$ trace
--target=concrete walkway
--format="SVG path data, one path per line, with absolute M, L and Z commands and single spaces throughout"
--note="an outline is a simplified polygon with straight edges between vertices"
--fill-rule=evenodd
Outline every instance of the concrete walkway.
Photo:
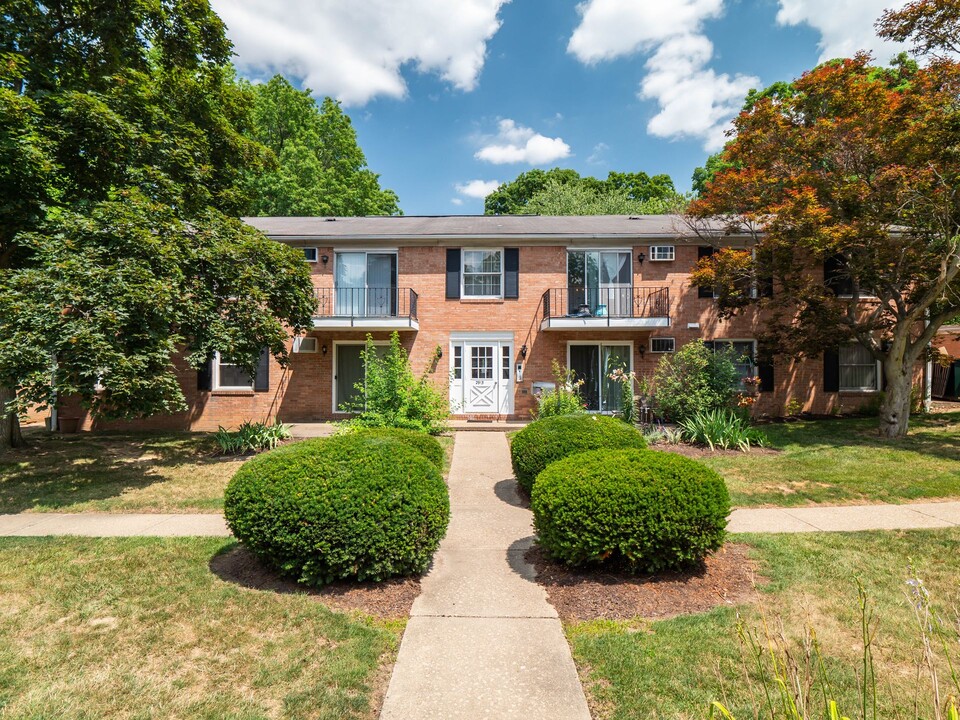
M 756 508 L 736 509 L 731 513 L 728 531 L 734 533 L 848 532 L 866 530 L 927 529 L 960 527 L 960 501 L 946 501 L 895 505 L 829 506 L 786 508 Z M 137 514 L 84 512 L 80 513 L 38 513 L 0 514 L 0 536 L 43 536 L 64 535 L 98 537 L 122 537 L 145 536 L 172 537 L 198 536 L 229 537 L 230 533 L 222 516 L 213 513 L 191 514 Z M 497 525 L 484 529 L 484 535 L 497 532 Z M 497 492 L 507 492 L 511 485 L 507 481 Z
M 523 558 L 533 542 L 530 511 L 522 508 L 513 483 L 506 438 L 502 432 L 458 433 L 449 479 L 452 515 L 449 529 L 412 609 L 380 716 L 382 720 L 523 719 L 590 720 L 587 705 L 561 624 L 543 589 L 534 582 L 534 569 Z

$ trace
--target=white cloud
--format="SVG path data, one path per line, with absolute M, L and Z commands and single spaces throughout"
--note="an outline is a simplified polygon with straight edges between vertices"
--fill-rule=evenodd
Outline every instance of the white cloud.
M 709 18 L 718 17 L 723 10 L 723 0 L 668 0 L 661 2 L 638 2 L 634 0 L 586 0 L 576 7 L 582 19 L 569 41 L 567 50 L 584 63 L 593 63 L 635 53 L 641 50 L 648 50 L 666 38 L 687 33 Z
M 472 198 L 482 199 L 497 189 L 501 183 L 497 180 L 490 180 L 488 181 L 477 179 L 464 183 L 455 185 L 455 190 L 460 194 Z
M 605 156 L 610 147 L 605 143 L 599 141 L 594 147 L 590 155 L 587 159 L 587 163 L 596 165 L 606 163 Z
M 806 24 L 817 31 L 821 38 L 819 44 L 821 61 L 841 57 L 849 57 L 861 50 L 868 50 L 873 52 L 878 62 L 885 64 L 892 56 L 905 49 L 905 45 L 884 41 L 876 36 L 874 25 L 885 9 L 898 9 L 906 4 L 906 0 L 844 0 L 840 2 L 833 0 L 779 0 L 778 24 L 791 26 Z
M 582 19 L 568 42 L 568 51 L 583 62 L 589 64 L 642 52 L 650 54 L 646 67 L 647 73 L 641 82 L 638 98 L 656 101 L 660 110 L 647 124 L 649 134 L 672 139 L 691 138 L 700 140 L 707 151 L 715 151 L 723 146 L 725 129 L 740 107 L 747 91 L 759 85 L 759 78 L 753 76 L 720 74 L 708 67 L 713 55 L 713 45 L 703 32 L 703 23 L 722 15 L 724 0 L 674 0 L 658 3 L 629 0 L 586 0 L 577 7 Z
M 456 198 L 456 197 L 451 199 L 451 203 L 456 206 L 462 206 L 464 201 L 460 198 Z
M 357 3 L 338 0 L 212 0 L 213 7 L 228 26 L 228 35 L 236 47 L 238 65 L 246 74 L 265 75 L 280 72 L 300 79 L 318 95 L 331 95 L 351 105 L 361 105 L 377 96 L 403 97 L 407 90 L 400 68 L 409 63 L 422 73 L 436 73 L 456 88 L 469 92 L 476 86 L 486 56 L 486 44 L 500 28 L 499 10 L 508 0 L 458 0 L 454 12 L 446 0 L 366 0 Z
M 570 156 L 570 146 L 560 138 L 549 138 L 529 128 L 516 124 L 512 119 L 501 119 L 498 124 L 498 132 L 496 136 L 487 139 L 487 143 L 475 154 L 475 158 L 495 164 L 525 163 L 532 165 L 546 164 Z

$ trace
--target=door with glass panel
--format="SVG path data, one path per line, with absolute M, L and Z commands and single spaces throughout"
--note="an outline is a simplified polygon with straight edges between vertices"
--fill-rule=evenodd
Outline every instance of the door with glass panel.
M 578 391 L 588 411 L 595 412 L 614 412 L 620 409 L 622 390 L 621 385 L 609 377 L 615 370 L 620 369 L 629 372 L 631 368 L 631 345 L 595 343 L 578 343 L 569 345 L 569 368 L 574 374 L 574 381 L 578 383 Z
M 506 342 L 485 341 L 469 342 L 456 342 L 452 347 L 453 357 L 451 379 L 451 397 L 453 411 L 469 414 L 510 414 L 513 388 L 512 381 L 512 345 Z
M 632 281 L 631 252 L 624 250 L 605 251 L 569 251 L 568 256 L 568 312 L 573 315 L 583 315 L 621 317 L 630 317 L 632 306 Z
M 335 260 L 335 314 L 339 316 L 364 317 L 394 317 L 397 313 L 398 294 L 397 285 L 397 257 L 395 253 L 364 252 L 337 252 Z
M 366 346 L 362 344 L 352 343 L 337 343 L 335 347 L 334 396 L 334 410 L 338 412 L 358 412 L 363 410 L 364 400 L 362 388 L 365 382 L 366 372 L 363 354 Z M 385 345 L 376 345 L 375 352 L 378 357 L 383 358 L 389 348 Z

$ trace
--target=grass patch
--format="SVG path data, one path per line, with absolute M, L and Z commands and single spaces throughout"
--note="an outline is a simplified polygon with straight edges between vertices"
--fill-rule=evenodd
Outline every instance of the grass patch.
M 781 631 L 797 648 L 807 628 L 815 629 L 836 688 L 833 695 L 849 715 L 858 712 L 857 672 L 861 658 L 860 619 L 855 578 L 863 581 L 880 622 L 874 646 L 881 699 L 879 717 L 912 717 L 921 640 L 906 591 L 912 565 L 949 621 L 960 602 L 960 589 L 956 581 L 956 549 L 960 540 L 960 529 L 926 531 L 754 536 L 738 535 L 737 540 L 747 540 L 769 583 L 760 591 L 762 607 L 774 632 Z M 594 621 L 566 626 L 580 672 L 598 718 L 617 720 L 629 718 L 706 718 L 711 700 L 721 700 L 739 717 L 755 717 L 746 687 L 737 630 L 738 610 L 747 626 L 760 629 L 763 620 L 757 607 L 747 606 L 654 622 L 639 620 L 628 622 Z
M 5 539 L 0 544 L 0 716 L 14 718 L 290 718 L 372 718 L 386 675 L 378 671 L 384 661 L 392 661 L 402 632 L 402 623 L 386 623 L 334 613 L 309 596 L 246 589 L 218 579 L 208 568 L 211 558 L 234 544 L 218 539 Z
M 61 511 L 66 512 L 94 511 L 111 512 L 201 512 L 222 510 L 223 488 L 244 460 L 217 457 L 209 435 L 184 433 L 88 434 L 61 436 L 33 433 L 29 437 L 30 447 L 0 452 L 0 513 Z
M 877 419 L 870 418 L 818 420 L 766 425 L 762 427 L 776 453 L 755 452 L 704 456 L 701 460 L 721 474 L 727 482 L 733 504 L 739 506 L 772 504 L 792 506 L 819 503 L 895 502 L 960 496 L 960 413 L 921 416 L 912 420 L 909 435 L 901 440 L 884 440 L 877 436 Z

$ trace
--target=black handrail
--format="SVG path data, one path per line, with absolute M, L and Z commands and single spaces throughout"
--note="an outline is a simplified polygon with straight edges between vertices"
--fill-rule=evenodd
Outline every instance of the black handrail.
M 410 288 L 357 288 L 335 287 L 333 288 L 315 288 L 315 295 L 318 303 L 315 317 L 390 318 L 410 318 L 416 321 L 418 294 Z
M 556 288 L 547 290 L 542 297 L 543 319 L 556 318 L 656 318 L 669 317 L 670 308 L 669 287 L 629 287 L 587 288 L 571 286 L 567 288 Z

